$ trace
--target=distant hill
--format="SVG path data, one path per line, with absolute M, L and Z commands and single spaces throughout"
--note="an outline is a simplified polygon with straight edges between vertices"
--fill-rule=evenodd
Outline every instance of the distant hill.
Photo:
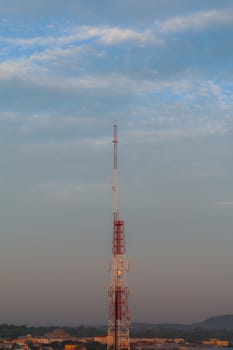
M 198 327 L 202 329 L 217 330 L 224 330 L 222 329 L 229 330 L 233 330 L 233 315 L 231 314 L 227 314 L 229 315 L 223 315 L 211 317 L 195 325 L 195 327 Z
M 193 326 L 188 324 L 170 323 L 158 323 L 154 324 L 150 323 L 139 323 L 135 322 L 137 323 L 132 323 L 132 329 L 136 331 L 143 330 L 151 330 L 170 329 L 178 329 L 176 330 L 183 329 L 181 330 L 192 328 Z
M 133 323 L 132 326 L 134 333 L 149 331 L 170 331 L 177 331 L 181 330 L 186 332 L 190 330 L 200 329 L 205 330 L 211 330 L 209 331 L 220 330 L 218 331 L 225 330 L 227 331 L 232 330 L 233 332 L 233 313 L 228 315 L 222 315 L 210 317 L 203 321 L 197 323 L 191 324 L 169 323 L 158 323 L 154 324 L 146 323 Z
M 203 321 L 194 324 L 164 323 L 151 324 L 147 323 L 134 323 L 133 322 L 132 327 L 135 331 L 144 330 L 159 330 L 163 329 L 182 330 L 186 331 L 190 329 L 195 329 L 199 328 L 205 330 L 205 329 L 212 330 L 233 330 L 233 314 L 228 314 L 226 315 L 222 315 L 211 317 Z
M 233 315 L 232 314 L 228 315 L 223 315 L 212 317 L 200 322 L 193 324 L 188 324 L 160 323 L 156 324 L 138 323 L 132 323 L 131 335 L 134 337 L 165 337 L 178 338 L 182 337 L 188 341 L 200 341 L 204 339 L 214 338 L 227 339 L 233 343 Z

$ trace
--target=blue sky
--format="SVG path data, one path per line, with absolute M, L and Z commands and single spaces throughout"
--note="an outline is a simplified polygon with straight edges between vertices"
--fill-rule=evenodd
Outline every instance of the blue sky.
M 108 308 L 107 296 L 108 274 L 108 263 L 111 254 L 112 218 L 112 143 L 113 123 L 119 122 L 119 184 L 120 212 L 126 222 L 127 254 L 131 262 L 129 277 L 130 305 L 133 321 L 160 322 L 194 322 L 215 314 L 232 313 L 232 283 L 233 245 L 232 229 L 233 195 L 232 177 L 233 169 L 233 114 L 232 110 L 233 96 L 233 1 L 198 0 L 112 0 L 108 1 L 82 0 L 0 0 L 0 218 L 0 230 L 1 322 L 37 324 L 106 324 Z

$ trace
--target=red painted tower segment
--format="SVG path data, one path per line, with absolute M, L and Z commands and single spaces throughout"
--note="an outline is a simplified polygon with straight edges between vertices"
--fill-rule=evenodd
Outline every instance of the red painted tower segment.
M 114 255 L 119 254 L 125 254 L 125 248 L 124 229 L 124 221 L 122 220 L 115 220 L 114 218 L 113 229 L 113 248 L 112 252 Z

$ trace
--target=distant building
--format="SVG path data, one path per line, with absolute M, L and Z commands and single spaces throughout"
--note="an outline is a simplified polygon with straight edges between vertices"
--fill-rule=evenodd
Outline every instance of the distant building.
M 94 337 L 94 341 L 102 344 L 107 344 L 107 336 L 97 336 L 99 337 Z
M 77 344 L 73 343 L 75 344 L 65 344 L 64 346 L 64 350 L 86 350 L 86 347 L 82 344 Z
M 13 343 L 12 348 L 14 350 L 29 350 L 29 348 L 27 344 L 23 343 L 18 343 L 18 342 L 14 344 Z
M 45 337 L 49 338 L 47 339 L 56 340 L 69 340 L 71 336 L 69 336 L 71 335 L 63 330 L 65 329 L 59 328 L 55 329 L 52 332 L 45 334 Z
M 11 350 L 12 348 L 12 344 L 5 341 L 2 341 L 0 344 L 0 350 Z
M 204 340 L 203 339 L 202 344 L 207 345 L 214 345 L 218 347 L 228 347 L 230 344 L 230 342 L 225 340 L 215 339 L 217 338 L 212 338 L 208 340 Z

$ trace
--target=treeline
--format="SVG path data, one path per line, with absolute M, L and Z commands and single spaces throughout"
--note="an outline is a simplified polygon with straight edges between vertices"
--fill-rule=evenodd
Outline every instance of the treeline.
M 35 336 L 43 336 L 48 333 L 52 332 L 55 329 L 60 327 L 48 326 L 44 327 L 32 327 L 25 325 L 17 325 L 5 324 L 1 324 L 0 327 L 0 337 L 5 338 L 14 338 L 28 335 Z M 81 337 L 79 338 L 86 337 L 103 336 L 107 333 L 103 326 L 98 328 L 96 327 L 82 326 L 82 325 L 78 327 L 61 327 L 66 332 L 72 336 L 77 337 Z
M 132 328 L 131 333 L 131 337 L 150 338 L 182 338 L 186 341 L 191 343 L 193 342 L 197 343 L 211 338 L 216 338 L 229 341 L 233 344 L 233 331 L 228 329 L 215 330 L 211 330 L 199 328 L 187 327 L 182 328 L 177 327 L 161 326 L 157 325 L 155 326 L 148 326 L 148 328 L 143 327 L 142 329 L 137 328 L 136 330 Z

